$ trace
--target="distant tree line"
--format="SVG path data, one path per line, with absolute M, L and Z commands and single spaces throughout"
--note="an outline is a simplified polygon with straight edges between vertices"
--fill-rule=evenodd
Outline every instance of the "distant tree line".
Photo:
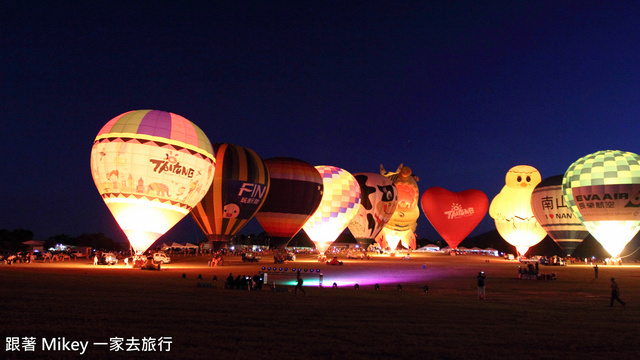
M 82 234 L 76 237 L 72 237 L 65 234 L 55 235 L 45 240 L 44 247 L 45 250 L 53 247 L 57 244 L 62 244 L 70 246 L 88 246 L 96 249 L 113 250 L 117 251 L 124 250 L 122 244 L 107 237 L 102 233 L 94 233 L 92 234 Z M 34 240 L 32 231 L 25 229 L 19 228 L 14 230 L 0 229 L 0 249 L 6 251 L 22 251 L 28 248 L 22 243 L 30 240 Z

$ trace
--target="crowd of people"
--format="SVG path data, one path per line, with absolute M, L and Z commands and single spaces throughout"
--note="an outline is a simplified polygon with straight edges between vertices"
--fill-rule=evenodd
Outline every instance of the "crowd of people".
M 556 280 L 557 278 L 555 273 L 547 274 L 541 274 L 539 271 L 539 263 L 537 262 L 534 264 L 529 263 L 524 269 L 522 266 L 518 266 L 518 278 L 521 279 L 546 280 Z
M 229 274 L 225 281 L 224 288 L 227 289 L 255 290 L 262 290 L 264 283 L 264 275 L 262 271 L 258 271 L 258 273 L 253 276 L 245 275 L 239 275 L 234 278 L 233 274 L 229 272 Z

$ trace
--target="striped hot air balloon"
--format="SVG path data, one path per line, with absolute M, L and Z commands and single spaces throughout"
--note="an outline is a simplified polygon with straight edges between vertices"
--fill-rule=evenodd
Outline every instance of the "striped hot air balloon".
M 323 184 L 322 177 L 312 165 L 304 161 L 292 158 L 277 157 L 265 160 L 270 176 L 270 188 L 267 198 L 255 217 L 270 238 L 271 248 L 284 249 L 292 237 L 296 235 L 301 228 L 316 210 L 322 198 L 323 190 Z
M 572 255 L 573 252 L 589 233 L 578 218 L 567 205 L 562 194 L 562 185 L 563 175 L 557 175 L 546 178 L 535 187 L 531 197 L 531 207 L 535 217 L 549 235 L 567 255 Z
M 132 247 L 136 253 L 143 253 L 161 236 L 186 215 L 204 196 L 212 181 L 215 169 L 215 157 L 210 141 L 201 129 L 183 117 L 169 112 L 150 110 L 139 110 L 125 113 L 114 118 L 102 127 L 95 139 L 91 153 L 91 167 L 93 179 L 105 203 L 128 238 Z
M 252 150 L 241 146 L 224 143 L 217 143 L 212 145 L 216 155 L 217 168 L 211 185 L 207 193 L 191 212 L 192 217 L 212 244 L 214 249 L 218 250 L 226 243 L 257 213 L 267 196 L 269 185 L 269 177 L 267 167 L 260 157 Z

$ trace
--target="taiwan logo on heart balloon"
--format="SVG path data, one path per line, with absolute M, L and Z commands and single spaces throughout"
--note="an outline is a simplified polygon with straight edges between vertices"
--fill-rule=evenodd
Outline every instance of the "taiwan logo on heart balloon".
M 479 190 L 471 189 L 455 193 L 439 187 L 431 187 L 424 192 L 421 198 L 421 205 L 424 213 L 432 225 L 447 243 L 452 248 L 457 248 L 460 243 L 470 234 L 486 215 L 489 204 L 486 194 Z

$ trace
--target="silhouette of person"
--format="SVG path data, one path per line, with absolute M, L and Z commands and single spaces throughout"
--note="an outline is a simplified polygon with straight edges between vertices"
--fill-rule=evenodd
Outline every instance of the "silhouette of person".
M 297 294 L 298 289 L 303 293 L 306 295 L 306 293 L 302 286 L 303 286 L 303 280 L 301 276 L 300 271 L 298 271 L 297 274 L 297 283 L 296 287 L 294 291 L 294 295 L 298 295 Z
M 623 305 L 623 307 L 626 306 L 626 303 L 622 301 L 619 297 L 619 293 L 620 293 L 618 284 L 616 283 L 615 278 L 611 278 L 611 292 L 610 307 L 613 307 L 614 301 L 615 299 Z
M 484 300 L 486 296 L 485 291 L 485 282 L 486 276 L 484 272 L 479 272 L 477 278 L 478 295 L 479 299 Z

